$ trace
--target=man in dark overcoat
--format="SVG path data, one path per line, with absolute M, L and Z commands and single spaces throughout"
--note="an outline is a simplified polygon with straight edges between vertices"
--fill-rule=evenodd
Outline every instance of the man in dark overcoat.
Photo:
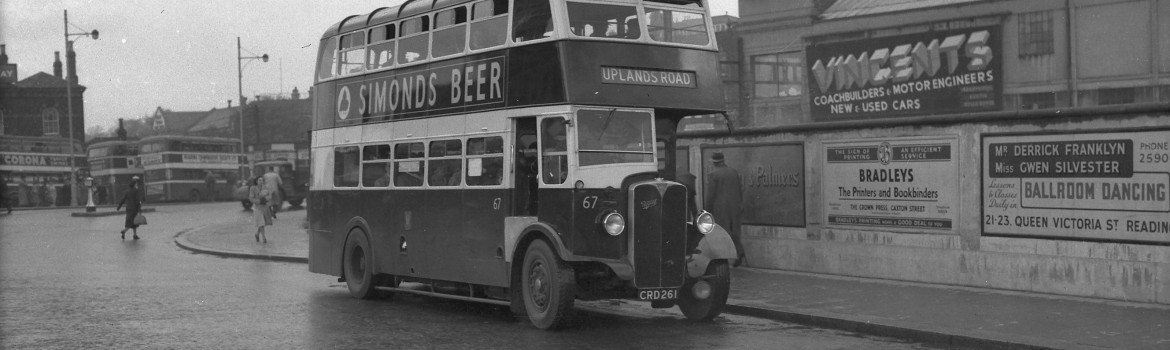
M 724 156 L 722 152 L 717 151 L 710 157 L 714 167 L 707 178 L 707 183 L 705 187 L 704 208 L 713 214 L 716 223 L 728 231 L 738 253 L 738 258 L 733 265 L 737 267 L 745 263 L 746 259 L 744 249 L 740 237 L 740 212 L 742 200 L 742 188 L 740 176 L 736 170 L 726 165 Z

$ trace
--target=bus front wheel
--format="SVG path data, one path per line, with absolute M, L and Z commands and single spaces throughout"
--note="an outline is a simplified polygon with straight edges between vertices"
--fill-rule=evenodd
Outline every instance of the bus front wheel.
M 700 321 L 710 321 L 720 314 L 728 297 L 730 285 L 730 269 L 726 260 L 719 260 L 710 262 L 703 280 L 698 280 L 687 282 L 680 291 L 680 297 L 677 302 L 679 309 L 688 319 Z M 704 299 L 696 296 L 696 289 L 705 290 L 707 295 Z M 696 283 L 705 282 L 709 288 L 695 288 Z
M 352 297 L 363 299 L 371 299 L 378 296 L 378 291 L 374 288 L 373 263 L 370 253 L 370 245 L 364 234 L 359 231 L 354 231 L 350 235 L 346 242 L 343 259 L 343 274 L 349 291 Z
M 529 246 L 525 255 L 521 278 L 522 295 L 528 317 L 535 326 L 541 329 L 557 329 L 566 325 L 572 310 L 575 296 L 575 285 L 573 269 L 566 263 L 560 260 L 546 242 L 542 240 L 536 240 Z

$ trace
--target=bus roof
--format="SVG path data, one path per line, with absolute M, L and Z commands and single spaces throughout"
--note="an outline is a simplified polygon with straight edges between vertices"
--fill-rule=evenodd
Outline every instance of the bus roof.
M 430 11 L 472 2 L 479 0 L 408 0 L 398 7 L 385 7 L 379 8 L 367 14 L 349 16 L 343 20 L 329 27 L 321 38 L 325 39 L 340 34 L 371 26 L 390 22 Z
M 183 135 L 156 135 L 142 138 L 139 142 L 142 143 L 159 140 L 173 140 L 196 141 L 201 141 L 220 142 L 237 144 L 241 141 L 237 139 L 217 137 L 191 136 Z

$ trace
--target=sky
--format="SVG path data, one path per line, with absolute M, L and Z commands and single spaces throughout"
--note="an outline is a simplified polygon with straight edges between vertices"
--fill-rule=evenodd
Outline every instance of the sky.
M 334 1 L 282 0 L 213 0 L 191 1 L 165 0 L 0 0 L 0 43 L 5 44 L 10 63 L 18 64 L 18 79 L 24 79 L 39 72 L 53 73 L 54 52 L 61 51 L 61 61 L 65 60 L 64 16 L 67 9 L 71 34 L 99 30 L 98 40 L 74 36 L 79 83 L 87 88 L 84 94 L 87 129 L 94 126 L 115 127 L 119 118 L 133 119 L 152 114 L 158 108 L 179 111 L 204 111 L 238 104 L 237 36 L 241 42 L 243 57 L 269 55 L 270 61 L 244 60 L 242 87 L 244 96 L 288 94 L 296 87 L 305 96 L 312 84 L 312 75 L 318 40 L 329 26 L 352 14 L 366 14 L 379 7 L 396 6 L 405 0 L 356 0 Z M 738 16 L 738 0 L 710 0 L 712 14 Z

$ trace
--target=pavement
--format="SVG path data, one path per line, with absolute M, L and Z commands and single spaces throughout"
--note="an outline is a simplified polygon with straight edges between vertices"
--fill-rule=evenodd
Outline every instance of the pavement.
M 966 287 L 859 278 L 742 267 L 732 270 L 732 289 L 725 312 L 875 335 L 892 337 L 946 347 L 1005 349 L 1170 349 L 1170 305 L 1138 303 Z M 256 243 L 253 237 L 255 230 L 248 215 L 224 219 L 178 235 L 175 243 L 188 250 L 221 256 L 307 263 L 308 235 L 303 228 L 305 211 L 287 209 L 278 214 L 273 226 L 267 228 L 268 243 Z

